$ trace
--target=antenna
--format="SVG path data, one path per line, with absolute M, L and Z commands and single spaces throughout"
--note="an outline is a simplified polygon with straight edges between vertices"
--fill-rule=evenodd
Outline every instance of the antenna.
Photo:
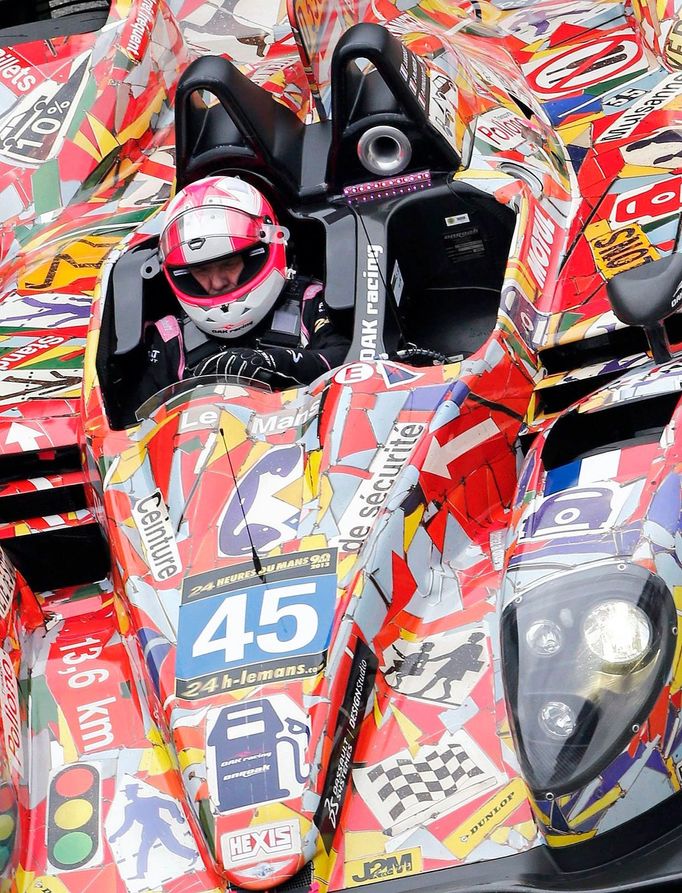
M 236 476 L 232 463 L 231 458 L 223 428 L 219 427 L 219 432 L 223 441 L 230 470 L 232 475 L 237 496 L 237 500 L 241 510 L 248 538 L 251 548 L 252 556 L 255 570 L 259 577 L 265 582 L 267 582 L 262 565 L 254 544 L 244 510 Z

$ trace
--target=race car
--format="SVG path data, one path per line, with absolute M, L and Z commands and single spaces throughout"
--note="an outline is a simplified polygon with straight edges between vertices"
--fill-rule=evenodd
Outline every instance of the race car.
M 26 58 L 56 50 L 65 86 L 81 83 L 66 104 L 52 79 L 27 131 L 28 99 L 15 98 L 0 158 L 24 152 L 4 231 L 0 413 L 5 515 L 0 581 L 2 768 L 0 832 L 4 889 L 21 891 L 215 891 L 227 889 L 337 890 L 366 885 L 463 890 L 632 890 L 680 883 L 680 490 L 677 440 L 680 254 L 676 109 L 681 89 L 675 4 L 569 3 L 332 3 L 164 5 L 145 1 L 113 5 L 100 31 L 24 44 Z M 346 363 L 307 386 L 273 393 L 248 381 L 174 376 L 141 403 L 150 375 L 143 334 L 149 325 L 182 312 L 158 264 L 158 239 L 173 174 L 179 187 L 210 174 L 236 174 L 265 191 L 288 229 L 300 263 L 325 282 L 326 301 L 352 336 Z M 37 147 L 42 111 L 73 116 Z M 16 62 L 0 73 L 18 92 L 22 75 Z M 82 39 L 95 42 L 82 59 L 67 56 Z M 233 38 L 249 11 L 251 33 Z

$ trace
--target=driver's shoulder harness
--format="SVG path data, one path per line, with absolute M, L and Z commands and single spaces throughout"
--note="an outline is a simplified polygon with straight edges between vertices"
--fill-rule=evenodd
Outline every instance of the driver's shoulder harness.
M 153 369 L 152 374 L 159 378 L 174 374 L 174 380 L 182 379 L 186 369 L 191 374 L 201 374 L 201 368 L 209 358 L 246 348 L 267 354 L 271 365 L 283 378 L 295 383 L 305 384 L 344 361 L 349 345 L 349 339 L 336 330 L 329 317 L 329 311 L 322 293 L 323 285 L 312 277 L 297 276 L 286 282 L 275 308 L 262 324 L 242 339 L 221 341 L 204 333 L 187 317 L 166 317 L 149 325 L 145 337 L 148 356 Z
M 322 285 L 310 277 L 297 276 L 291 280 L 287 280 L 274 310 L 271 314 L 269 329 L 262 324 L 252 333 L 248 334 L 243 342 L 239 337 L 233 342 L 226 341 L 222 342 L 199 329 L 187 315 L 179 320 L 181 329 L 187 368 L 192 370 L 205 360 L 219 352 L 223 352 L 236 345 L 267 349 L 272 347 L 297 348 L 307 345 L 301 344 L 302 311 L 306 290 L 310 287 L 315 289 L 315 295 L 321 291 Z

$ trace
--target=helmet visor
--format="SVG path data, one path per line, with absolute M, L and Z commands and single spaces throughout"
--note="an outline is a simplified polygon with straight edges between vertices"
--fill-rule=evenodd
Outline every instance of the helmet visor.
M 268 259 L 270 249 L 268 245 L 260 242 L 241 252 L 234 252 L 204 263 L 174 267 L 166 266 L 167 275 L 176 290 L 196 303 L 212 302 L 217 296 L 228 303 L 232 292 L 235 299 L 242 291 L 242 287 L 259 275 Z

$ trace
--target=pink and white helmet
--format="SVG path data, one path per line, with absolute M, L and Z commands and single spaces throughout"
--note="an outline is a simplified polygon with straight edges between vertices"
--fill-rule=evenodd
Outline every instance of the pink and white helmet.
M 159 245 L 160 257 L 165 274 L 176 297 L 187 314 L 201 330 L 215 337 L 226 339 L 240 337 L 259 323 L 274 305 L 283 288 L 286 277 L 286 248 L 289 232 L 278 224 L 271 205 L 260 192 L 248 183 L 234 177 L 212 176 L 193 183 L 178 192 L 167 208 Z

